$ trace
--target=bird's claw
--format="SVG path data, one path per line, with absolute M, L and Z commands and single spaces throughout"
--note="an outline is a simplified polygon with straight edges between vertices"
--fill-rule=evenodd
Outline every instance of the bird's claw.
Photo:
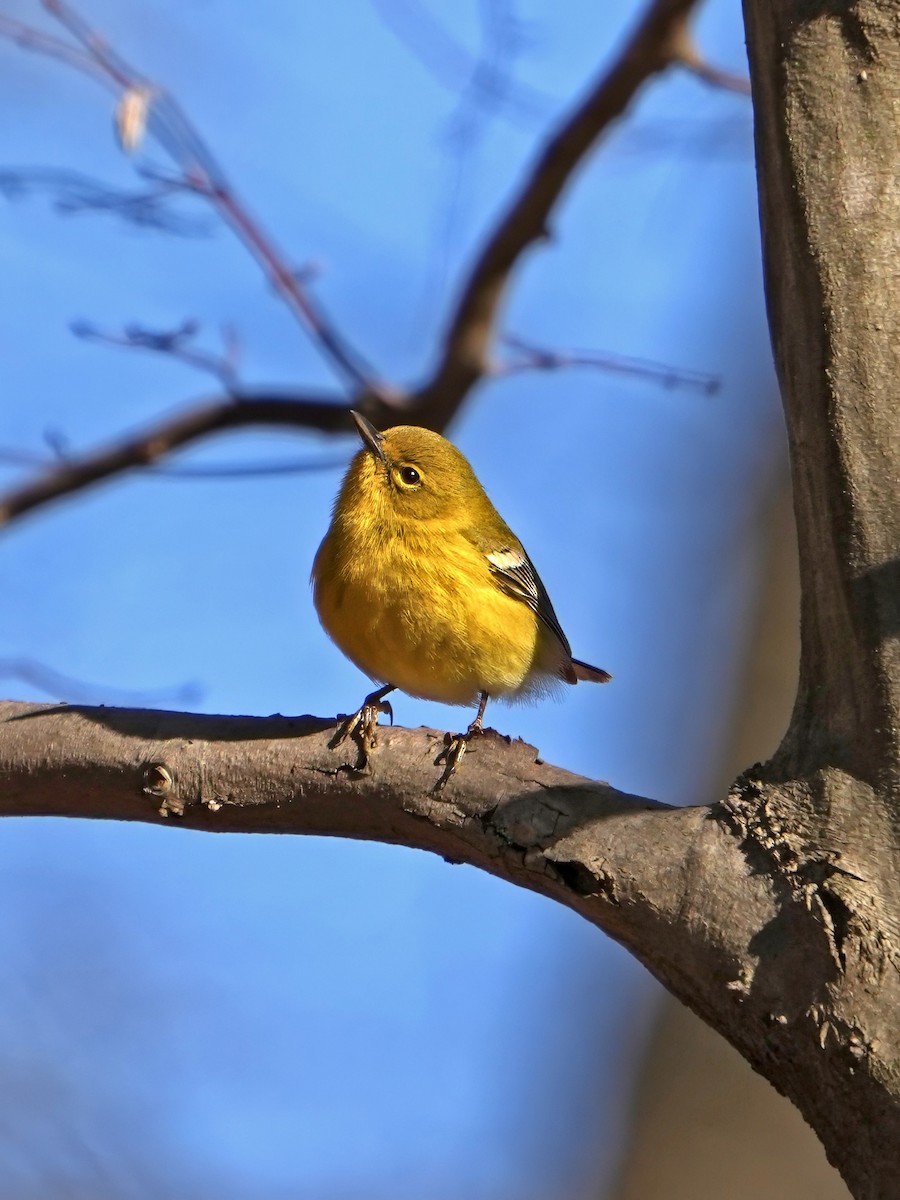
M 393 725 L 393 711 L 390 702 L 373 696 L 368 696 L 358 711 L 341 723 L 329 743 L 329 749 L 335 749 L 348 739 L 355 736 L 360 753 L 356 769 L 363 770 L 367 767 L 370 753 L 377 743 L 379 715 L 384 713 Z
M 440 792 L 459 769 L 463 759 L 468 749 L 468 745 L 473 736 L 482 734 L 483 730 L 480 722 L 473 722 L 465 733 L 452 734 L 446 733 L 444 739 L 444 746 L 435 760 L 436 765 L 444 764 L 444 769 L 433 789 L 435 793 Z

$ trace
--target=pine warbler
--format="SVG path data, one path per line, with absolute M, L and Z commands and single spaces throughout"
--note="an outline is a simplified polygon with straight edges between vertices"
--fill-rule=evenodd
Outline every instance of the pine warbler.
M 360 414 L 352 413 L 364 444 L 351 462 L 335 503 L 331 523 L 316 556 L 312 572 L 315 606 L 325 631 L 353 663 L 381 685 L 337 732 L 333 746 L 358 730 L 364 765 L 375 742 L 379 711 L 393 715 L 384 697 L 395 688 L 424 699 L 462 705 L 478 702 L 477 714 L 465 734 L 447 735 L 441 787 L 459 766 L 469 738 L 480 732 L 488 697 L 520 697 L 550 691 L 558 682 L 608 682 L 610 674 L 574 658 L 543 584 L 521 544 L 496 511 L 462 453 L 442 436 L 421 427 L 399 426 L 380 433 Z

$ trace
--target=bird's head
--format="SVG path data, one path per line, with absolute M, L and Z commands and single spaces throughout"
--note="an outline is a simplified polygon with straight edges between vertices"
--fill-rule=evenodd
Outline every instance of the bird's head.
M 363 446 L 351 462 L 345 483 L 349 499 L 368 508 L 373 518 L 395 515 L 407 521 L 441 521 L 457 528 L 465 525 L 489 502 L 469 463 L 459 450 L 440 434 L 418 426 L 397 426 L 380 433 L 362 414 L 352 412 Z

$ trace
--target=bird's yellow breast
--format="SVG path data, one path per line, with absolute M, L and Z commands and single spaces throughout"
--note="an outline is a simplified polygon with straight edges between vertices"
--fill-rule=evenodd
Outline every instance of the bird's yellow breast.
M 499 589 L 486 558 L 461 532 L 436 531 L 424 523 L 403 531 L 381 527 L 367 513 L 364 520 L 346 512 L 341 520 L 336 517 L 317 554 L 313 570 L 314 600 L 323 627 L 344 653 L 367 675 L 421 698 L 455 704 L 471 704 L 482 691 L 497 697 L 526 687 L 547 653 L 546 636 L 533 609 Z

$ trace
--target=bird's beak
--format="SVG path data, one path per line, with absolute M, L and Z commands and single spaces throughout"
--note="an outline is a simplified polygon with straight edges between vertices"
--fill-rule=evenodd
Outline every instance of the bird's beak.
M 351 410 L 352 416 L 364 445 L 381 461 L 385 462 L 385 454 L 382 436 L 366 418 L 358 412 Z

